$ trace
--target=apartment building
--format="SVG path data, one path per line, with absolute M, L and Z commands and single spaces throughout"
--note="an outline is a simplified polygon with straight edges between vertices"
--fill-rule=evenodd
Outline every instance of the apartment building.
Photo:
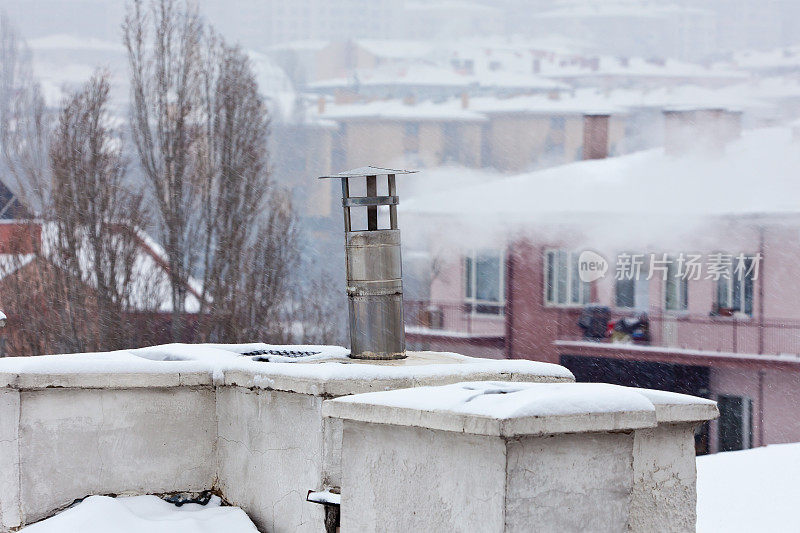
M 687 110 L 666 116 L 666 122 L 700 120 L 699 129 L 717 130 L 727 142 L 672 145 L 613 158 L 577 162 L 447 193 L 419 198 L 406 203 L 403 222 L 455 233 L 437 241 L 435 230 L 428 239 L 428 253 L 437 270 L 425 300 L 407 302 L 408 337 L 415 346 L 510 358 L 524 358 L 565 364 L 581 379 L 651 387 L 712 397 L 720 402 L 721 418 L 697 434 L 697 450 L 702 453 L 800 440 L 800 297 L 800 215 L 793 171 L 800 162 L 797 142 L 788 128 L 762 129 L 736 136 L 734 115 L 708 110 Z M 648 335 L 615 336 L 619 343 L 605 335 L 606 321 L 641 318 L 646 314 Z M 578 324 L 587 304 L 607 309 L 600 333 L 587 335 Z M 604 274 L 586 281 L 581 270 L 590 261 L 605 263 Z M 619 275 L 635 263 L 637 275 Z M 461 247 L 439 245 L 448 241 L 462 242 Z

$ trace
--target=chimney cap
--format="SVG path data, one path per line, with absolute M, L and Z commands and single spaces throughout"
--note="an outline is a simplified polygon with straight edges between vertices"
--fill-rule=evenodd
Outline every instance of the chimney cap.
M 383 175 L 387 175 L 410 174 L 415 173 L 418 171 L 410 170 L 391 169 L 371 166 L 365 166 L 328 176 L 320 176 L 319 179 L 334 179 L 360 177 Z

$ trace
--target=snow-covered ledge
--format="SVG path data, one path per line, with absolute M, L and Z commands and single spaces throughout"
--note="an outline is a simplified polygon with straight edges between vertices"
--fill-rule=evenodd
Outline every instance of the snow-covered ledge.
M 694 531 L 696 506 L 694 426 L 719 414 L 714 401 L 678 394 L 601 384 L 551 383 L 466 382 L 450 385 L 364 394 L 324 401 L 323 414 L 343 420 L 341 510 L 342 531 L 635 531 Z
M 350 394 L 477 380 L 544 382 L 573 382 L 573 375 L 561 366 L 527 361 L 488 360 L 441 353 L 413 353 L 402 361 L 356 361 L 347 358 L 347 351 L 338 347 L 245 345 L 170 345 L 115 352 L 0 359 L 0 532 L 44 518 L 75 500 L 93 494 L 142 494 L 218 490 L 228 501 L 243 508 L 262 531 L 322 531 L 324 518 L 322 506 L 306 502 L 307 490 L 339 485 L 342 421 L 322 417 L 323 400 Z M 317 353 L 300 359 L 279 353 L 299 351 Z

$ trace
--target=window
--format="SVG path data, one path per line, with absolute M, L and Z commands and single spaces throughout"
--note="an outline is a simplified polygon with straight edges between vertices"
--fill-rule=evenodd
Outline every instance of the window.
M 667 269 L 666 273 L 665 288 L 665 310 L 676 310 L 680 311 L 688 309 L 688 278 L 679 272 L 679 266 L 674 257 L 670 257 L 670 261 L 666 265 Z
M 471 312 L 500 315 L 504 313 L 505 281 L 504 262 L 501 253 L 496 251 L 473 253 L 465 258 L 465 299 Z
M 628 267 L 623 270 L 619 270 L 615 279 L 615 303 L 616 307 L 633 309 L 641 311 L 647 311 L 649 307 L 649 282 L 647 278 L 647 262 L 644 260 L 645 254 L 628 252 L 618 254 L 618 262 L 622 256 L 629 258 L 630 262 Z M 620 263 L 616 267 L 620 269 Z
M 747 449 L 752 447 L 752 401 L 748 398 L 739 396 L 719 395 L 718 400 L 718 406 L 720 414 L 718 422 L 718 447 L 720 452 Z
M 579 277 L 578 262 L 579 254 L 562 250 L 546 250 L 545 255 L 544 283 L 545 289 L 545 301 L 547 305 L 582 305 L 591 301 L 590 284 L 581 281 Z
M 747 315 L 752 315 L 753 301 L 754 271 L 754 256 L 742 256 L 741 265 L 733 264 L 728 266 L 726 275 L 720 277 L 717 283 L 715 313 L 722 315 L 729 315 L 735 313 L 743 313 Z
M 616 304 L 617 307 L 634 309 L 644 311 L 648 310 L 649 304 L 649 286 L 647 278 L 638 278 L 636 279 L 617 279 L 615 288 Z

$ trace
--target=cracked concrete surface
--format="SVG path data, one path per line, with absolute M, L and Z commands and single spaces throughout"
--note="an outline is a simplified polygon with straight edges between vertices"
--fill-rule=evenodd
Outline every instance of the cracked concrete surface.
M 342 531 L 375 532 L 444 531 L 503 532 L 503 516 L 505 473 L 505 446 L 501 439 L 491 437 L 433 430 L 415 427 L 392 426 L 349 421 L 345 419 L 342 447 Z M 473 504 L 479 498 L 480 505 Z
M 231 503 L 242 506 L 261 531 L 321 531 L 324 518 L 323 507 L 306 502 L 306 491 L 320 487 L 322 475 L 322 437 L 321 397 L 277 391 L 251 390 L 235 387 L 224 387 L 217 390 L 219 487 Z

